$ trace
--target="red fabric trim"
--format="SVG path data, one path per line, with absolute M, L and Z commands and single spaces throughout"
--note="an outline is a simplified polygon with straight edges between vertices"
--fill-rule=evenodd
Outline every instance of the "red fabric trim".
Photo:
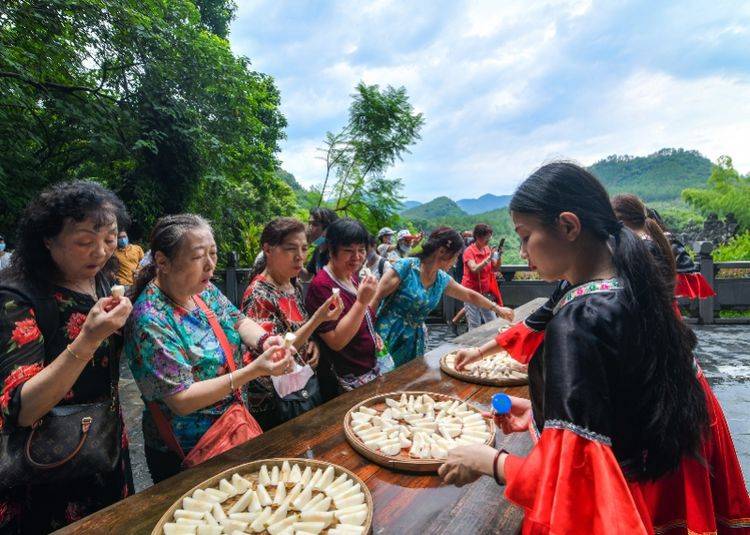
M 540 440 L 524 460 L 506 460 L 506 473 L 509 477 L 505 494 L 508 499 L 524 508 L 526 513 L 522 530 L 523 535 L 542 533 L 613 533 L 646 534 L 652 532 L 649 517 L 643 517 L 610 447 L 581 437 L 568 430 L 546 429 L 541 435 Z
M 511 357 L 523 364 L 527 364 L 544 340 L 544 331 L 535 331 L 531 329 L 523 322 L 519 322 L 508 329 L 498 334 L 495 339 L 496 343 L 509 353 Z
M 737 535 L 750 532 L 750 501 L 728 426 L 721 407 L 702 373 L 698 377 L 705 395 L 709 412 L 710 427 L 698 454 L 705 460 L 705 464 L 695 458 L 685 457 L 676 471 L 666 475 L 655 481 L 631 484 L 631 491 L 646 507 L 655 527 L 662 533 L 731 533 Z
M 506 483 L 510 485 L 510 482 L 515 480 L 526 458 L 512 454 L 508 454 L 505 461 L 504 466 L 504 472 Z
M 702 274 L 697 273 L 678 273 L 675 288 L 675 296 L 693 299 L 703 299 L 715 296 L 716 293 Z
M 545 429 L 538 443 L 526 458 L 509 456 L 505 462 L 506 498 L 525 508 L 524 534 L 551 533 L 658 533 L 662 535 L 733 534 L 750 533 L 750 500 L 728 427 L 720 406 L 703 375 L 698 376 L 707 401 L 710 425 L 698 454 L 700 460 L 685 456 L 676 470 L 654 481 L 642 482 L 626 482 L 610 448 L 602 444 L 585 439 L 568 430 Z

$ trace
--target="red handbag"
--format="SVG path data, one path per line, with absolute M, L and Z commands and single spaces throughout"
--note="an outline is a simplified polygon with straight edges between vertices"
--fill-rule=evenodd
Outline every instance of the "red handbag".
M 164 413 L 155 401 L 148 402 L 148 406 L 161 437 L 169 449 L 179 455 L 185 468 L 195 466 L 249 440 L 263 434 L 262 429 L 246 408 L 239 390 L 233 390 L 236 401 L 204 434 L 198 442 L 186 456 L 174 434 L 171 426 Z M 215 314 L 197 294 L 193 299 L 197 305 L 207 317 L 208 321 L 222 348 L 228 366 L 232 372 L 236 372 L 236 367 L 231 346 Z

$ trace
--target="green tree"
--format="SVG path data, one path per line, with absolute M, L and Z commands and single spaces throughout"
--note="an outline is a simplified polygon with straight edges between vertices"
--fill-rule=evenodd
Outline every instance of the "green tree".
M 723 217 L 730 213 L 734 214 L 738 222 L 743 229 L 750 229 L 750 177 L 741 175 L 733 166 L 732 159 L 728 156 L 721 156 L 713 167 L 707 189 L 687 189 L 682 192 L 683 199 L 688 203 L 705 214 L 715 211 L 719 216 Z
M 380 89 L 378 85 L 368 85 L 361 82 L 357 85 L 350 108 L 348 124 L 337 134 L 327 132 L 322 150 L 327 167 L 322 187 L 318 192 L 318 206 L 326 200 L 331 185 L 332 208 L 343 213 L 361 219 L 372 232 L 385 224 L 396 224 L 400 221 L 398 210 L 400 206 L 402 182 L 398 179 L 385 178 L 385 172 L 407 153 L 410 146 L 420 139 L 419 132 L 425 121 L 421 113 L 415 113 L 404 87 Z
M 56 181 L 89 177 L 110 185 L 126 202 L 135 220 L 134 236 L 145 236 L 158 216 L 192 209 L 213 219 L 221 248 L 240 250 L 247 259 L 254 229 L 270 216 L 293 211 L 294 198 L 290 188 L 276 176 L 278 143 L 286 123 L 279 111 L 280 96 L 271 77 L 252 70 L 248 58 L 234 56 L 225 38 L 235 9 L 233 1 L 221 0 L 53 0 L 46 1 L 8 0 L 0 5 L 0 184 L 3 188 L 0 228 L 7 232 L 13 227 L 21 209 L 40 189 Z

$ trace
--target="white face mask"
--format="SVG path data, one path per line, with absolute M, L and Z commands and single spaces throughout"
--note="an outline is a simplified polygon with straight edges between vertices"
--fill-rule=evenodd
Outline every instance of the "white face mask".
M 411 251 L 411 246 L 405 243 L 399 243 L 398 246 L 399 250 L 404 253 L 407 254 Z

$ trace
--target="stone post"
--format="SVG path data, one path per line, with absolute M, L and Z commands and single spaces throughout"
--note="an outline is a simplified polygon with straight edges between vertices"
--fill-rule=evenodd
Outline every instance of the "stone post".
M 714 264 L 712 256 L 713 244 L 709 241 L 694 242 L 694 249 L 698 255 L 699 270 L 711 286 L 715 288 L 715 281 Z M 698 305 L 700 322 L 704 324 L 714 324 L 714 297 L 710 297 L 705 299 L 700 300 Z

